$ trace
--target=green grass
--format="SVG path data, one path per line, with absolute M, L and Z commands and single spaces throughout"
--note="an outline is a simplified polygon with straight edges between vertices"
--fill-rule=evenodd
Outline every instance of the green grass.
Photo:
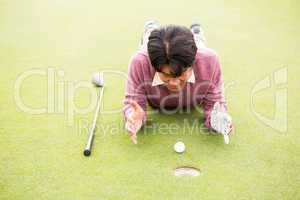
M 94 1 L 42 1 L 32 0 L 24 1 L 0 0 L 0 185 L 0 200 L 37 199 L 217 199 L 300 199 L 300 178 L 299 99 L 300 49 L 299 2 L 295 0 L 287 1 L 200 1 Z M 155 114 L 150 116 L 152 124 L 157 126 L 163 123 L 177 123 L 181 127 L 170 134 L 165 130 L 151 130 L 147 133 L 139 133 L 139 145 L 132 145 L 123 128 L 121 113 L 103 115 L 98 125 L 105 124 L 107 129 L 98 128 L 92 156 L 87 158 L 81 154 L 86 141 L 86 123 L 92 121 L 93 113 L 81 114 L 76 113 L 73 120 L 68 117 L 70 102 L 66 95 L 63 104 L 65 108 L 64 112 L 35 115 L 21 111 L 14 99 L 14 84 L 19 75 L 28 70 L 52 68 L 65 71 L 64 77 L 57 77 L 55 88 L 57 92 L 59 81 L 65 84 L 65 91 L 68 91 L 67 82 L 89 81 L 93 72 L 105 69 L 126 72 L 129 59 L 137 49 L 144 21 L 154 18 L 158 20 L 163 24 L 175 24 L 188 25 L 194 22 L 200 22 L 204 28 L 208 46 L 214 49 L 220 54 L 225 83 L 235 83 L 225 91 L 229 109 L 236 127 L 236 134 L 232 139 L 230 145 L 224 145 L 222 137 L 195 130 L 188 134 L 184 134 L 184 118 L 191 120 L 198 117 L 202 120 L 203 115 L 194 112 L 190 115 L 183 114 L 170 116 Z M 281 133 L 269 127 L 256 118 L 250 108 L 251 91 L 255 84 L 281 67 L 288 67 L 288 82 L 285 86 L 288 90 L 288 132 Z M 24 81 L 21 88 L 21 96 L 26 105 L 37 108 L 47 105 L 47 77 L 32 76 Z M 105 91 L 104 106 L 106 110 L 121 109 L 125 83 L 119 75 L 112 74 L 106 77 L 107 86 Z M 273 115 L 275 102 L 272 94 L 275 90 L 268 89 L 255 97 L 255 110 L 269 117 Z M 172 176 L 172 170 L 179 165 L 189 165 L 201 168 L 202 174 L 196 178 L 180 178 Z M 92 101 L 87 89 L 79 89 L 73 98 L 77 107 L 85 107 Z M 188 150 L 182 155 L 174 153 L 171 146 L 178 140 L 184 141 Z

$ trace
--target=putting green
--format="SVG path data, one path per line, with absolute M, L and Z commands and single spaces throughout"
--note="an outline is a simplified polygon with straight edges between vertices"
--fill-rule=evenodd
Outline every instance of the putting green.
M 299 2 L 295 0 L 285 1 L 202 1 L 198 0 L 188 1 L 66 1 L 53 0 L 45 1 L 29 0 L 25 1 L 1 0 L 0 5 L 0 189 L 0 200 L 63 199 L 232 199 L 300 199 L 300 146 L 299 99 L 300 49 Z M 121 112 L 107 113 L 121 109 L 125 86 L 124 77 L 129 59 L 137 49 L 144 21 L 155 18 L 163 24 L 178 24 L 187 25 L 199 21 L 204 28 L 208 46 L 215 49 L 221 57 L 229 110 L 235 123 L 236 133 L 229 145 L 224 145 L 222 137 L 208 134 L 206 130 L 193 129 L 193 119 L 198 118 L 201 126 L 202 113 L 167 115 L 156 113 L 150 115 L 147 132 L 138 134 L 139 145 L 132 145 L 123 128 Z M 90 91 L 97 91 L 89 83 L 92 73 L 106 69 L 104 107 L 106 111 L 99 120 L 92 156 L 87 158 L 81 155 L 87 139 L 87 123 L 92 123 L 93 110 L 83 111 L 95 99 Z M 173 177 L 173 169 L 180 166 L 191 166 L 201 169 L 199 177 Z M 186 152 L 179 155 L 173 152 L 173 144 L 180 139 L 186 146 Z M 166 124 L 174 124 L 170 132 L 166 128 Z M 256 85 L 266 89 L 255 92 Z M 274 85 L 274 80 L 282 80 L 280 85 Z M 270 120 L 275 114 L 280 120 Z M 270 81 L 260 82 L 267 77 L 271 77 Z M 75 108 L 83 113 L 74 112 Z

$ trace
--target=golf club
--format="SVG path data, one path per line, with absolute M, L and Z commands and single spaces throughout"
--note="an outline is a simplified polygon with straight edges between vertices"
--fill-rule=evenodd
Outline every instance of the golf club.
M 97 73 L 93 75 L 92 82 L 95 86 L 100 87 L 101 87 L 99 93 L 97 102 L 97 106 L 96 108 L 94 117 L 92 127 L 89 128 L 89 134 L 87 144 L 84 150 L 84 155 L 86 156 L 90 156 L 91 152 L 94 135 L 94 133 L 96 126 L 97 121 L 100 109 L 101 104 L 104 91 L 104 87 L 103 74 L 99 73 Z

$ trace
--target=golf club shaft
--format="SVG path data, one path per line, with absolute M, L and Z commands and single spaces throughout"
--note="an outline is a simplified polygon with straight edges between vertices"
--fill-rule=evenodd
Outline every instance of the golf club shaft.
M 91 154 L 91 150 L 94 136 L 94 130 L 95 130 L 98 117 L 101 105 L 103 95 L 104 91 L 104 86 L 102 86 L 101 89 L 100 93 L 98 97 L 97 106 L 96 108 L 94 117 L 92 126 L 89 130 L 89 134 L 87 144 L 85 148 L 84 153 L 85 156 L 89 156 Z

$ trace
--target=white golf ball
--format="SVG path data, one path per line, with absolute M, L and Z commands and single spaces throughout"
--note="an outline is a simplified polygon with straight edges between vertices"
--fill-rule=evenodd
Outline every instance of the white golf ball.
M 174 145 L 174 148 L 175 152 L 179 153 L 183 153 L 185 150 L 185 144 L 183 142 L 179 141 L 180 142 L 176 142 Z

